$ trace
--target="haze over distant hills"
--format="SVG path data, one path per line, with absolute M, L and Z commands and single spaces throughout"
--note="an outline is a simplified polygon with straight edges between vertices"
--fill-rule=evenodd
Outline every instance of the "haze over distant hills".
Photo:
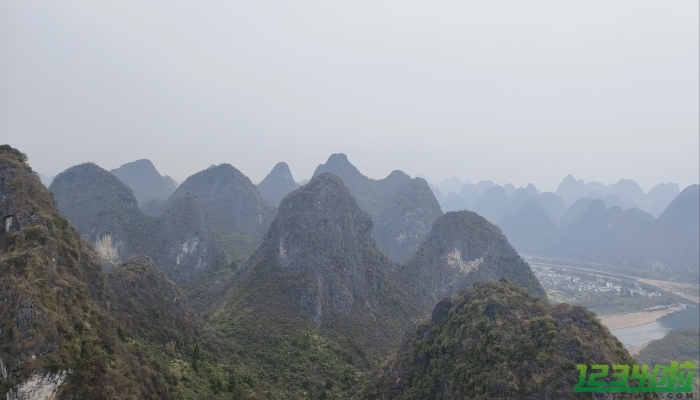
M 341 154 L 332 155 L 308 183 L 295 189 L 290 170 L 280 163 L 262 188 L 281 198 L 279 210 L 269 203 L 246 176 L 229 164 L 214 165 L 187 178 L 166 200 L 148 202 L 156 211 L 146 214 L 141 210 L 131 188 L 95 164 L 80 164 L 59 174 L 51 185 L 57 207 L 71 222 L 61 219 L 51 197 L 16 150 L 0 146 L 0 185 L 3 225 L 0 235 L 0 281 L 11 300 L 1 304 L 0 361 L 10 377 L 0 380 L 0 394 L 24 395 L 37 380 L 60 399 L 77 392 L 84 398 L 144 398 L 425 398 L 480 393 L 493 396 L 516 381 L 518 389 L 533 395 L 559 396 L 574 372 L 562 360 L 628 362 L 629 355 L 592 314 L 580 307 L 548 306 L 546 293 L 528 265 L 515 250 L 540 256 L 619 264 L 676 277 L 698 276 L 699 185 L 688 187 L 671 201 L 658 219 L 637 208 L 608 207 L 602 198 L 580 198 L 569 209 L 555 193 L 539 193 L 533 185 L 523 188 L 486 182 L 463 185 L 463 192 L 478 193 L 475 204 L 493 219 L 502 218 L 500 228 L 479 214 L 465 210 L 443 214 L 428 182 L 396 171 L 380 181 L 366 178 Z M 516 371 L 506 380 L 493 379 L 489 369 Z M 666 197 L 670 185 L 661 185 L 654 196 Z M 515 364 L 536 366 L 528 372 L 510 368 Z M 548 386 L 531 384 L 531 379 L 548 379 Z M 96 247 L 82 241 L 71 225 Z M 432 312 L 432 319 L 411 322 Z M 635 193 L 633 184 L 617 185 Z
M 151 161 L 147 159 L 143 159 L 128 163 L 110 171 L 114 175 L 131 188 L 140 206 L 144 205 L 147 201 L 158 198 L 166 199 L 174 192 L 177 187 L 177 182 L 168 176 L 161 176 Z
M 413 178 L 400 171 L 394 171 L 384 179 L 378 180 L 371 179 L 361 174 L 348 160 L 345 154 L 332 154 L 325 164 L 319 165 L 314 173 L 314 177 L 326 172 L 333 173 L 340 177 L 358 203 L 359 207 L 368 213 L 375 222 L 374 229 L 380 248 L 396 261 L 410 258 L 428 234 L 435 219 L 441 215 L 442 211 L 427 182 L 421 178 Z
M 297 189 L 300 185 L 294 181 L 292 174 L 287 164 L 282 161 L 274 166 L 270 173 L 256 186 L 261 196 L 267 200 L 271 204 L 275 206 L 279 206 L 280 201 L 289 193 Z

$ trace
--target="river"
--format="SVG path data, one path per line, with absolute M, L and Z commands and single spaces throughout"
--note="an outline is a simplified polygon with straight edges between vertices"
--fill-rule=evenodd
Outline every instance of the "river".
M 630 345 L 635 346 L 640 346 L 652 340 L 662 338 L 671 331 L 700 327 L 700 311 L 698 304 L 683 298 L 677 297 L 678 303 L 685 305 L 685 310 L 675 313 L 667 315 L 652 323 L 626 328 L 610 330 L 626 347 Z
M 675 296 L 678 303 L 685 305 L 685 310 L 680 312 L 667 315 L 652 323 L 626 328 L 616 329 L 610 331 L 626 346 L 640 346 L 652 340 L 662 338 L 671 331 L 700 327 L 700 309 L 698 304 L 690 300 L 677 296 Z M 636 277 L 583 268 L 541 263 L 530 263 L 535 265 L 539 265 L 561 269 L 566 269 L 581 270 L 590 273 L 610 276 L 615 277 L 624 277 L 636 279 Z

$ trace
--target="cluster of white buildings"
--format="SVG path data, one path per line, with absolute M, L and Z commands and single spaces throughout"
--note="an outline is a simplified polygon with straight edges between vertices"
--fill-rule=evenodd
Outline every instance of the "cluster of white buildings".
M 556 272 L 546 268 L 533 268 L 534 274 L 545 288 L 583 292 L 613 292 L 618 294 L 627 293 L 633 296 L 660 297 L 661 292 L 650 292 L 643 289 L 636 284 L 634 288 L 628 287 L 624 287 L 619 284 L 612 281 L 607 281 L 600 277 L 590 276 L 592 280 L 583 280 L 578 276 L 567 274 L 565 269 L 564 272 Z

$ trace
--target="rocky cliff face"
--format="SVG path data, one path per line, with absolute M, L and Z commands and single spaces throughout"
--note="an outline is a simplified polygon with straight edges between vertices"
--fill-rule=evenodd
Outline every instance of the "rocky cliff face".
M 85 239 L 93 245 L 106 268 L 110 268 L 131 255 L 135 244 L 139 241 L 138 235 L 139 227 L 143 224 L 144 216 L 138 207 L 138 203 L 130 188 L 109 172 L 92 163 L 87 163 L 72 167 L 57 175 L 50 186 L 59 210 L 78 230 Z
M 371 179 L 363 175 L 348 160 L 346 154 L 332 154 L 326 163 L 318 166 L 313 176 L 328 172 L 338 175 L 347 187 L 361 209 L 367 212 L 375 223 L 375 234 L 381 249 L 396 261 L 405 259 L 413 255 L 418 244 L 424 239 L 435 220 L 442 212 L 436 198 L 425 181 L 421 179 L 412 179 L 406 174 L 400 171 L 394 171 L 384 179 L 378 180 Z
M 467 211 L 448 212 L 436 221 L 430 233 L 413 258 L 406 262 L 400 269 L 400 278 L 423 304 L 428 309 L 444 297 L 456 294 L 461 288 L 469 287 L 477 281 L 506 277 L 524 288 L 532 295 L 546 300 L 546 294 L 527 263 L 523 261 L 498 228 L 475 213 Z
M 26 163 L 26 157 L 9 146 L 0 146 L 0 211 L 5 223 L 0 233 L 0 316 L 0 395 L 4 398 L 93 398 L 116 399 L 131 397 L 167 397 L 158 379 L 152 375 L 149 362 L 132 358 L 133 354 L 117 340 L 112 320 L 106 309 L 109 296 L 100 261 L 92 249 L 57 211 L 50 193 L 41 183 Z M 126 195 L 126 206 L 132 207 Z M 88 167 L 100 176 L 100 171 Z
M 165 271 L 169 278 L 181 284 L 186 284 L 215 268 L 215 262 L 224 263 L 222 252 L 217 246 L 213 233 L 208 224 L 209 217 L 200 198 L 194 192 L 188 191 L 173 199 L 169 206 L 149 228 L 150 233 L 148 241 L 144 242 L 140 253 L 150 255 L 161 268 Z
M 201 201 L 207 217 L 207 223 L 216 240 L 219 247 L 224 250 L 227 261 L 232 260 L 241 264 L 252 252 L 259 243 L 263 235 L 269 226 L 276 213 L 276 208 L 261 197 L 255 186 L 245 175 L 229 164 L 221 164 L 196 173 L 183 182 L 168 200 L 165 206 L 166 210 L 180 196 L 189 191 L 195 194 Z
M 360 209 L 341 179 L 333 174 L 323 173 L 285 197 L 261 245 L 240 269 L 240 276 L 234 280 L 227 302 L 212 313 L 214 324 L 230 334 L 232 340 L 243 344 L 246 359 L 250 359 L 252 365 L 266 364 L 273 366 L 256 371 L 258 376 L 275 377 L 274 396 L 307 398 L 320 396 L 319 392 L 343 398 L 357 379 L 385 356 L 396 342 L 407 319 L 418 314 L 413 301 L 392 276 L 393 265 L 377 246 L 372 237 L 373 224 L 369 214 Z M 307 365 L 302 370 L 286 367 L 289 365 Z
M 278 207 L 280 203 L 285 196 L 299 187 L 299 184 L 295 182 L 288 165 L 282 162 L 276 164 L 269 174 L 256 186 L 261 196 L 271 204 Z
M 427 182 L 420 178 L 415 178 L 400 186 L 387 202 L 386 207 L 377 221 L 375 229 L 377 241 L 380 247 L 392 260 L 399 261 L 405 260 L 413 256 L 422 242 L 429 233 L 435 220 L 443 214 L 440 207 Z
M 284 294 L 285 303 L 317 327 L 332 323 L 338 317 L 348 319 L 351 313 L 374 313 L 381 309 L 382 290 L 386 290 L 389 283 L 390 262 L 380 251 L 371 237 L 373 223 L 368 214 L 360 209 L 340 178 L 332 174 L 321 174 L 287 197 L 281 204 L 279 213 L 270 227 L 261 246 L 251 257 L 242 270 L 245 275 L 250 276 L 261 274 L 269 277 L 276 276 L 280 278 L 280 293 Z
M 173 180 L 167 176 L 161 176 L 151 161 L 147 159 L 143 159 L 125 164 L 116 169 L 109 171 L 124 183 L 131 188 L 140 206 L 151 200 L 157 198 L 166 199 L 175 191 L 176 186 Z
M 594 314 L 581 307 L 562 304 L 552 307 L 538 297 L 533 297 L 521 288 L 508 282 L 478 282 L 462 295 L 444 299 L 435 308 L 431 318 L 422 320 L 408 331 L 399 349 L 368 381 L 356 399 L 461 399 L 465 398 L 564 399 L 576 398 L 571 388 L 577 383 L 578 373 L 575 364 L 633 364 L 634 362 L 622 345 L 597 319 Z
M 136 200 L 129 188 L 114 176 L 94 164 L 83 164 L 64 171 L 53 182 L 52 187 L 59 209 L 93 245 L 108 268 L 136 254 L 150 255 L 170 278 L 189 290 L 192 285 L 200 286 L 198 280 L 212 278 L 220 267 L 240 265 L 259 243 L 276 210 L 261 198 L 250 181 L 230 165 L 220 165 L 193 175 L 165 202 L 157 205 L 159 217 L 145 216 L 136 205 Z M 198 309 L 201 302 L 196 301 Z

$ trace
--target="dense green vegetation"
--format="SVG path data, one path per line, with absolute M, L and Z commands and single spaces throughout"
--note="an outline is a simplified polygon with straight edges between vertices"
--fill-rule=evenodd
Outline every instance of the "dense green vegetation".
M 436 308 L 431 319 L 420 321 L 407 335 L 399 349 L 366 384 L 357 399 L 487 398 L 492 399 L 570 398 L 578 377 L 576 363 L 634 363 L 622 345 L 597 319 L 593 314 L 581 307 L 562 304 L 552 307 L 539 298 L 530 296 L 521 288 L 504 280 L 479 282 L 463 294 L 442 301 Z
M 661 339 L 651 341 L 645 348 L 641 350 L 635 358 L 642 363 L 651 364 L 667 364 L 672 361 L 682 362 L 688 360 L 700 365 L 700 330 L 697 328 L 670 332 Z
M 1 146 L 0 154 L 0 210 L 5 218 L 0 237 L 0 291 L 4 300 L 0 305 L 0 355 L 7 378 L 0 379 L 0 395 L 4 398 L 6 392 L 36 374 L 70 372 L 57 394 L 59 399 L 77 399 L 212 398 L 256 398 L 255 385 L 237 363 L 234 351 L 227 346 L 187 307 L 182 294 L 152 262 L 141 259 L 117 266 L 107 274 L 103 274 L 101 263 L 94 251 L 56 210 L 51 194 L 41 183 L 25 162 L 27 157 L 8 146 Z M 172 295 L 184 301 L 173 301 Z

